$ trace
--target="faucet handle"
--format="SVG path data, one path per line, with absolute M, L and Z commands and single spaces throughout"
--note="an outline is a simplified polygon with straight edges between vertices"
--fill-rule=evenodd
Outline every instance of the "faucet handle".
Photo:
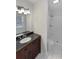
M 24 38 L 27 36 L 24 34 L 23 37 Z

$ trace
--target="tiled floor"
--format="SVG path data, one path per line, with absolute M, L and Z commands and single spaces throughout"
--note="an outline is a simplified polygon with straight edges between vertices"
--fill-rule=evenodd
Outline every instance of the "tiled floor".
M 55 55 L 54 56 L 50 55 L 49 54 L 48 59 L 62 59 L 61 56 Z
M 62 59 L 62 48 L 61 44 L 57 43 L 56 44 L 54 43 L 52 44 L 48 44 L 48 46 L 48 50 L 47 55 L 43 54 L 39 54 L 36 58 L 37 59 Z M 47 42 L 49 43 L 51 41 Z
M 62 59 L 62 57 L 58 55 L 47 55 L 49 56 L 38 55 L 39 56 L 35 59 Z
M 38 59 L 46 59 L 43 55 L 39 55 L 35 58 Z

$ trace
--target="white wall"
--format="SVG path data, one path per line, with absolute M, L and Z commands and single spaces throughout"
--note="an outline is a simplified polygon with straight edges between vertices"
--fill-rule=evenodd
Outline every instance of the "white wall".
M 26 25 L 27 29 L 25 30 L 29 31 L 33 31 L 33 24 L 32 20 L 33 22 L 32 16 L 34 15 L 31 14 L 26 16 L 27 20 L 27 27 Z
M 41 43 L 42 41 L 41 47 L 42 45 L 41 49 L 41 52 L 44 53 L 46 52 L 47 48 L 47 22 L 48 16 L 47 18 L 48 14 L 48 1 L 46 0 L 39 0 L 35 5 L 34 3 L 33 10 L 33 28 L 34 32 L 40 34 L 42 37 Z

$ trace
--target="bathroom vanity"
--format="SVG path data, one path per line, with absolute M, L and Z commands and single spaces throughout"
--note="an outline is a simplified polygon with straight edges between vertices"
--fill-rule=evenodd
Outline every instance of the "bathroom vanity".
M 30 34 L 29 37 L 31 37 L 31 40 L 23 44 L 19 43 L 19 40 L 16 41 L 16 59 L 35 59 L 36 56 L 40 53 L 41 49 L 41 36 L 37 34 L 33 33 L 34 34 Z

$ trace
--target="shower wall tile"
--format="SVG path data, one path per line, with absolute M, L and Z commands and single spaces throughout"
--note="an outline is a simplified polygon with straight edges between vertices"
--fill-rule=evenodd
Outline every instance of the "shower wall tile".
M 62 20 L 61 16 L 55 16 L 53 17 L 49 17 L 48 32 L 48 39 L 52 40 L 57 44 L 58 41 L 58 45 L 59 43 L 61 46 L 62 42 Z

